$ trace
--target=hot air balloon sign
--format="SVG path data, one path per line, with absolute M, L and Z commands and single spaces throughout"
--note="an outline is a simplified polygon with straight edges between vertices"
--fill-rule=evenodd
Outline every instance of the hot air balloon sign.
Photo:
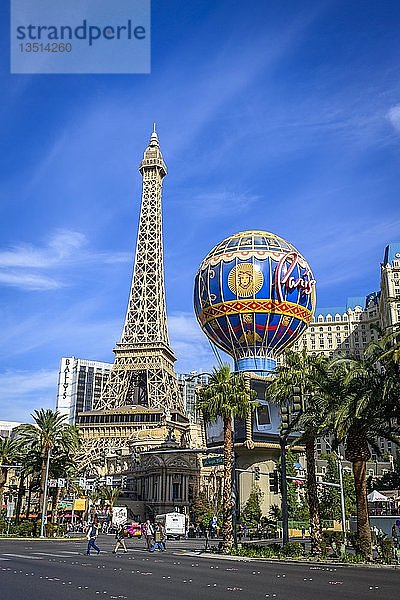
M 232 235 L 213 248 L 203 261 L 195 278 L 194 299 L 194 309 L 201 328 L 216 345 L 233 357 L 238 370 L 266 373 L 273 370 L 276 365 L 276 357 L 297 340 L 312 319 L 316 304 L 315 279 L 307 261 L 293 245 L 273 233 L 262 231 L 246 231 Z

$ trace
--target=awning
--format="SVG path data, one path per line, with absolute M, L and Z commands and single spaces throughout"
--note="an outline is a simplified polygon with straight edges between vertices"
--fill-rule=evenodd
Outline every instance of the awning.
M 376 490 L 373 490 L 367 497 L 368 502 L 388 502 L 391 500 L 390 499 Z

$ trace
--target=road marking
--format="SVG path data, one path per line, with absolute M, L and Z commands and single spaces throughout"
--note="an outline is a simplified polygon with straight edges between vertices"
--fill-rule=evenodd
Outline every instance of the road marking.
M 47 556 L 61 558 L 65 558 L 67 557 L 63 554 L 48 553 L 44 552 L 36 552 L 34 553 L 43 556 Z
M 37 556 L 29 555 L 23 555 L 7 553 L 3 553 L 3 556 L 8 556 L 14 558 L 20 558 L 36 560 L 42 560 L 42 558 Z
M 7 558 L 0 557 L 0 561 L 8 561 L 11 559 Z

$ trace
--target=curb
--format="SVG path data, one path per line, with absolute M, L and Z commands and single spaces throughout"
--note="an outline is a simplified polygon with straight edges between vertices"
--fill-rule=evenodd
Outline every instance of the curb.
M 241 562 L 261 561 L 271 564 L 276 564 L 297 565 L 317 567 L 328 567 L 332 569 L 339 567 L 344 568 L 384 569 L 396 570 L 400 570 L 400 565 L 375 564 L 355 563 L 330 562 L 324 561 L 315 561 L 297 560 L 265 558 L 261 557 L 247 557 L 207 553 L 203 551 L 199 552 L 187 552 L 183 551 L 178 554 L 194 557 L 210 559 L 235 560 Z

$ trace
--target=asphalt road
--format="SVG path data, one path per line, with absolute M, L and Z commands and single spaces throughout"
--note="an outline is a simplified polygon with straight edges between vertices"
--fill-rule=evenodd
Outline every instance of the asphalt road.
M 400 570 L 380 568 L 336 567 L 272 563 L 214 557 L 208 558 L 198 554 L 204 543 L 200 541 L 185 540 L 178 542 L 169 542 L 167 552 L 150 553 L 145 550 L 143 540 L 128 540 L 128 553 L 112 554 L 113 537 L 104 535 L 99 537 L 100 555 L 85 556 L 86 541 L 32 541 L 0 540 L 0 600 L 82 600 L 92 599 L 119 600 L 215 600 L 263 600 L 267 598 L 281 600 L 376 600 L 397 598 L 399 593 Z

